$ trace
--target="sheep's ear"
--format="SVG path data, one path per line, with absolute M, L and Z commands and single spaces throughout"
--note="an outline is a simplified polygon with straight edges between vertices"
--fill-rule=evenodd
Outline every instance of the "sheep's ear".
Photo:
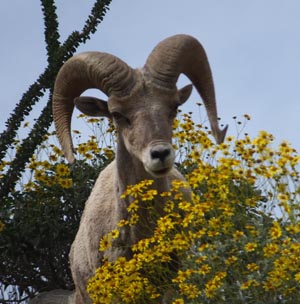
M 184 87 L 179 90 L 178 91 L 179 96 L 180 104 L 182 104 L 187 101 L 187 100 L 190 96 L 193 88 L 193 86 L 194 85 L 190 84 Z
M 93 97 L 83 96 L 81 96 L 74 99 L 74 103 L 77 108 L 83 113 L 89 116 L 97 117 L 101 116 L 105 116 L 106 117 L 111 118 L 111 114 L 109 113 L 108 106 L 107 102 L 103 100 Z

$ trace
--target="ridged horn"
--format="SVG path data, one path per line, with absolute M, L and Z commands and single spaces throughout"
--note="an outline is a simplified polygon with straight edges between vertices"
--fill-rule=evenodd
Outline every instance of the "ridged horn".
M 92 88 L 96 88 L 100 90 L 108 96 L 112 95 L 122 97 L 129 95 L 135 83 L 135 71 L 128 66 L 125 62 L 114 56 L 106 53 L 94 52 L 87 52 L 76 55 L 68 60 L 60 69 L 55 82 L 52 103 L 53 115 L 57 136 L 65 156 L 70 163 L 74 162 L 73 146 L 71 134 L 71 118 L 74 107 L 73 99 L 81 95 L 86 90 Z
M 224 140 L 228 125 L 222 131 L 219 127 L 215 94 L 213 79 L 209 63 L 204 49 L 197 39 L 187 35 L 174 35 L 160 42 L 153 50 L 149 56 L 144 67 L 145 75 L 156 85 L 173 89 L 176 85 L 178 78 L 181 73 L 185 74 L 193 83 L 204 102 L 208 115 L 212 131 L 217 143 L 222 143 Z

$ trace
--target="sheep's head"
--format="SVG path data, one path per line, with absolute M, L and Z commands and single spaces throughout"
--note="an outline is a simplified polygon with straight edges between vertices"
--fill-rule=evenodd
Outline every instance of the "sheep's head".
M 54 120 L 57 132 L 63 151 L 70 163 L 74 161 L 72 141 L 70 134 L 70 127 L 71 115 L 75 104 L 83 113 L 93 116 L 105 116 L 113 119 L 115 125 L 128 153 L 137 158 L 143 163 L 145 169 L 154 176 L 163 176 L 173 167 L 174 153 L 171 143 L 172 135 L 172 124 L 177 112 L 177 108 L 187 100 L 193 87 L 189 85 L 177 91 L 176 83 L 180 74 L 184 73 L 192 82 L 204 101 L 213 133 L 218 143 L 222 142 L 227 129 L 220 130 L 218 126 L 217 114 L 213 82 L 211 73 L 204 49 L 198 41 L 188 35 L 176 35 L 161 42 L 151 53 L 143 69 L 135 70 L 116 57 L 105 53 L 91 52 L 79 54 L 68 60 L 61 69 L 57 77 L 54 90 L 53 107 Z M 96 98 L 79 96 L 88 88 L 97 88 L 109 96 L 107 102 Z
M 77 108 L 85 114 L 93 116 L 105 116 L 112 119 L 118 132 L 118 139 L 119 143 L 125 146 L 128 153 L 136 158 L 143 163 L 145 170 L 154 177 L 158 177 L 164 175 L 169 172 L 173 165 L 175 155 L 172 145 L 172 125 L 177 113 L 177 108 L 187 100 L 192 90 L 192 85 L 189 85 L 180 90 L 166 90 L 156 87 L 152 83 L 143 82 L 145 83 L 139 83 L 130 96 L 124 98 L 110 97 L 108 102 L 92 97 L 77 97 L 74 102 Z

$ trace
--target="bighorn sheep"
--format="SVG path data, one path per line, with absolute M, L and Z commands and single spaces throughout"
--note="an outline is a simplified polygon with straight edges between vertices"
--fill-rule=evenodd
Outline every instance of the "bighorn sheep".
M 117 223 L 128 216 L 127 212 L 128 200 L 119 198 L 128 185 L 135 184 L 145 179 L 153 179 L 155 188 L 160 192 L 170 190 L 170 180 L 184 178 L 173 166 L 175 156 L 172 146 L 172 122 L 176 115 L 178 106 L 182 105 L 188 98 L 192 89 L 192 84 L 177 91 L 176 83 L 180 74 L 185 74 L 192 82 L 201 96 L 206 107 L 213 135 L 219 144 L 223 141 L 226 131 L 219 129 L 213 81 L 209 64 L 204 49 L 196 39 L 187 35 L 175 35 L 164 40 L 157 45 L 149 56 L 143 69 L 133 69 L 117 57 L 106 53 L 96 52 L 85 52 L 71 58 L 60 69 L 55 84 L 53 98 L 53 114 L 57 135 L 65 156 L 70 163 L 74 162 L 73 148 L 70 130 L 70 123 L 74 105 L 85 114 L 93 116 L 105 116 L 112 119 L 117 129 L 117 148 L 115 160 L 102 171 L 85 206 L 80 225 L 70 253 L 70 263 L 76 290 L 76 304 L 91 303 L 86 291 L 87 282 L 101 262 L 104 254 L 99 252 L 99 242 L 101 237 L 117 227 Z M 120 232 L 120 241 L 124 244 L 133 244 L 146 235 L 143 227 L 136 226 Z M 108 102 L 92 97 L 79 97 L 86 89 L 96 88 L 108 95 Z M 107 254 L 111 261 L 120 256 L 128 256 L 129 252 L 115 247 Z M 160 211 L 159 202 L 153 202 Z M 143 214 L 143 219 L 147 222 L 147 214 Z

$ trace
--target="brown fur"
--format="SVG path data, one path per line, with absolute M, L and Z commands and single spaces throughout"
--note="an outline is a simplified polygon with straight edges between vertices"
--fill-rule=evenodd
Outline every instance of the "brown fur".
M 128 185 L 133 185 L 145 179 L 154 179 L 154 186 L 159 192 L 168 191 L 172 179 L 185 179 L 173 166 L 174 157 L 172 153 L 162 161 L 153 164 L 151 157 L 151 149 L 165 147 L 171 149 L 172 125 L 174 115 L 174 107 L 186 100 L 190 94 L 191 90 L 189 90 L 179 98 L 179 94 L 173 92 L 165 102 L 161 103 L 161 92 L 151 91 L 148 96 L 143 96 L 146 102 L 141 103 L 136 100 L 135 108 L 128 102 L 123 104 L 117 100 L 109 102 L 110 113 L 120 112 L 130 120 L 130 127 L 122 118 L 114 119 L 118 133 L 118 146 L 115 160 L 102 171 L 97 180 L 83 212 L 79 229 L 71 249 L 70 256 L 71 269 L 76 289 L 76 304 L 84 304 L 91 303 L 86 290 L 88 280 L 100 265 L 104 256 L 112 261 L 121 256 L 130 256 L 128 245 L 133 244 L 151 233 L 151 225 L 146 213 L 141 215 L 144 222 L 139 226 L 132 227 L 128 230 L 122 230 L 118 242 L 127 246 L 114 247 L 107 252 L 101 253 L 99 249 L 100 239 L 112 230 L 116 228 L 119 221 L 128 217 L 126 208 L 130 203 L 127 199 L 123 200 L 119 198 Z M 145 166 L 157 168 L 167 168 L 170 172 L 159 176 L 145 170 Z M 158 213 L 162 213 L 162 200 L 152 202 Z M 159 94 L 159 98 L 155 99 L 155 94 Z M 130 103 L 134 103 L 133 96 Z M 147 231 L 143 228 L 148 225 Z M 76 103 L 81 103 L 80 98 Z M 84 105 L 80 109 L 85 110 Z M 141 92 L 137 92 L 138 97 Z

